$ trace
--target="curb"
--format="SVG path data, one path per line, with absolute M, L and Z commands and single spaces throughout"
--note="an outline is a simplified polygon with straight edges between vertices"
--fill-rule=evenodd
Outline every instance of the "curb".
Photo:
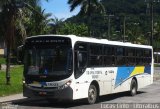
M 22 92 L 21 94 L 17 94 L 3 97 L 0 97 L 0 103 L 13 101 L 16 100 L 25 99 L 27 97 L 23 97 L 23 96 Z

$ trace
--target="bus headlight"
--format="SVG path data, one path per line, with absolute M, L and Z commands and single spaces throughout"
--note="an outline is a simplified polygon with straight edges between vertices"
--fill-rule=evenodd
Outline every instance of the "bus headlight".
M 63 85 L 58 87 L 58 89 L 64 89 L 70 86 L 70 85 L 72 81 L 70 80 Z

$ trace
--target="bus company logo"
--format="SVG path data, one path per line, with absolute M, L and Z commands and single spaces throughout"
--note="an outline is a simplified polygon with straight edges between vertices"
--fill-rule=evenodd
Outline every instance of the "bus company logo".
M 102 71 L 87 71 L 86 74 L 89 75 L 101 75 L 102 73 Z
M 41 82 L 41 86 L 43 89 L 46 85 L 47 86 L 46 82 Z
M 114 70 L 110 70 L 107 72 L 111 73 L 114 73 Z

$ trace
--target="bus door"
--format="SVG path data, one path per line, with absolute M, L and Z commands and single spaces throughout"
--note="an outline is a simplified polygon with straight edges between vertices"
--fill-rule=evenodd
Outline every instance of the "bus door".
M 115 73 L 114 69 L 108 68 L 107 70 L 106 68 L 105 75 L 105 81 L 104 86 L 106 90 L 106 93 L 111 93 L 114 85 L 114 71 Z
M 111 93 L 114 85 L 115 70 L 114 64 L 115 66 L 115 47 L 110 45 L 104 45 L 103 49 L 104 61 L 104 66 L 106 66 L 105 69 L 105 81 L 104 86 L 106 87 L 106 91 L 107 93 Z

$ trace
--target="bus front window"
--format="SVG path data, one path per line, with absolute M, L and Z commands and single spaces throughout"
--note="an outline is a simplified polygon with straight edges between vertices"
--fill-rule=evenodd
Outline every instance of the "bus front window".
M 39 48 L 41 47 L 36 47 L 30 48 L 26 50 L 26 62 L 25 66 L 27 70 L 26 73 L 28 75 L 54 75 L 58 76 L 65 75 L 69 75 L 71 73 L 72 65 L 72 51 L 70 47 L 64 46 L 53 46 L 55 47 L 51 47 L 47 48 L 45 47 Z

